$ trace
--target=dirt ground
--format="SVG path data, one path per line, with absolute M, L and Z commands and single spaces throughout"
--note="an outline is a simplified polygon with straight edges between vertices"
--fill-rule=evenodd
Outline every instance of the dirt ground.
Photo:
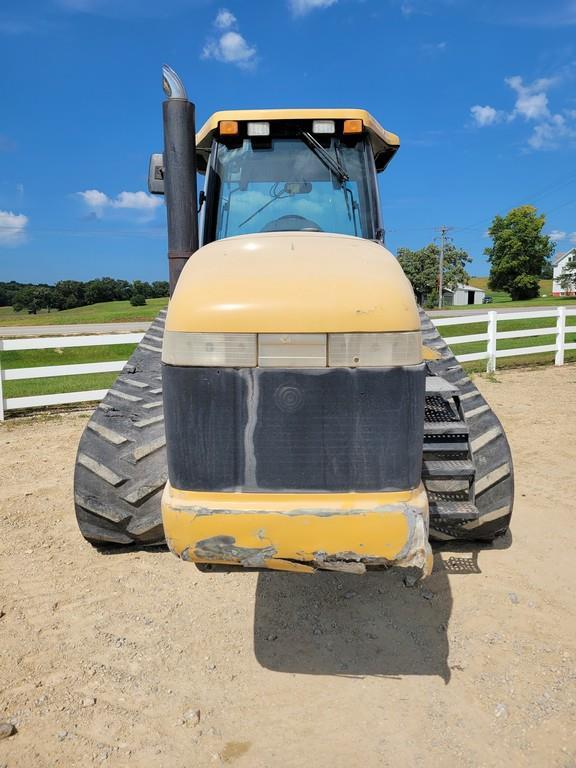
M 77 531 L 72 504 L 72 472 L 76 447 L 87 413 L 13 420 L 0 427 L 0 720 L 15 723 L 18 733 L 0 741 L 0 766 L 28 768 L 90 765 L 186 768 L 225 764 L 251 768 L 350 767 L 537 766 L 568 768 L 576 766 L 576 594 L 574 560 L 576 501 L 576 366 L 498 373 L 496 381 L 477 380 L 507 429 L 515 459 L 517 495 L 512 535 L 494 548 L 446 546 L 436 552 L 434 574 L 422 585 L 408 589 L 397 572 L 356 577 L 325 573 L 306 577 L 280 573 L 204 574 L 163 550 L 101 554 L 84 542 Z

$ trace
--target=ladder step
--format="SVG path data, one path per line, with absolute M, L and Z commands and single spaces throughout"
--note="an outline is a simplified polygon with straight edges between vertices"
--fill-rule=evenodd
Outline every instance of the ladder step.
M 474 477 L 475 469 L 473 462 L 466 460 L 439 460 L 425 459 L 422 465 L 422 478 L 446 479 Z
M 430 524 L 459 523 L 470 522 L 478 519 L 479 515 L 479 511 L 473 502 L 457 501 L 448 502 L 446 501 L 430 502 Z
M 423 444 L 423 449 L 424 453 L 448 452 L 452 453 L 457 452 L 468 452 L 468 442 L 466 438 L 459 442 L 452 442 L 440 440 L 425 440 Z
M 424 435 L 452 435 L 457 434 L 462 435 L 466 435 L 470 432 L 468 426 L 465 422 L 459 421 L 450 421 L 440 422 L 426 421 L 424 424 Z
M 450 397 L 459 393 L 459 387 L 452 384 L 445 379 L 439 376 L 427 376 L 425 381 L 426 383 L 426 395 L 440 395 L 446 397 Z

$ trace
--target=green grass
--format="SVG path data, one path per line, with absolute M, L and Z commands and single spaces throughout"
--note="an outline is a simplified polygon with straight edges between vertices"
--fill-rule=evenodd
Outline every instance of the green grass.
M 167 306 L 168 298 L 147 299 L 146 305 L 141 307 L 132 307 L 129 301 L 119 301 L 105 302 L 67 310 L 49 312 L 44 310 L 35 315 L 28 314 L 26 311 L 16 312 L 10 307 L 0 307 L 0 327 L 13 326 L 55 325 L 70 324 L 128 322 L 148 321 L 154 319 L 161 309 Z
M 111 371 L 111 373 L 91 374 L 56 377 L 50 377 L 19 381 L 8 381 L 3 384 L 5 398 L 55 394 L 97 389 L 109 389 L 119 374 Z

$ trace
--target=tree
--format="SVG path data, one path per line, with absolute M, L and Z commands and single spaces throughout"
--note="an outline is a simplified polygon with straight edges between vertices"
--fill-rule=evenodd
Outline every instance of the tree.
M 85 292 L 84 283 L 78 281 L 68 280 L 64 280 L 56 283 L 54 287 L 55 299 L 55 306 L 59 309 L 71 309 L 85 304 Z
M 22 288 L 14 295 L 12 306 L 17 313 L 25 309 L 31 314 L 36 314 L 40 306 L 37 296 L 37 287 L 29 285 Z
M 545 265 L 554 252 L 555 244 L 542 231 L 545 224 L 545 215 L 538 215 L 534 206 L 522 206 L 511 210 L 505 217 L 495 216 L 488 232 L 493 242 L 491 247 L 484 249 L 490 265 L 489 287 L 494 290 L 503 290 L 510 294 L 512 300 L 532 298 L 539 296 L 539 280 Z
M 151 285 L 153 292 L 152 297 L 157 298 L 163 298 L 169 296 L 169 285 L 168 281 L 154 281 Z
M 546 260 L 543 266 L 542 271 L 540 277 L 544 280 L 548 280 L 553 279 L 553 267 L 552 263 L 548 260 Z
M 134 293 L 130 299 L 130 304 L 133 306 L 142 306 L 146 305 L 146 298 L 143 294 L 139 293 Z
M 440 250 L 439 246 L 433 242 L 416 252 L 406 248 L 398 248 L 398 260 L 411 283 L 419 301 L 429 306 L 433 306 L 437 303 Z M 472 260 L 466 251 L 456 247 L 452 242 L 448 241 L 444 249 L 443 278 L 444 287 L 453 290 L 460 283 L 466 283 L 470 278 L 464 266 Z
M 108 277 L 104 277 L 91 280 L 85 283 L 85 303 L 90 304 L 125 299 L 131 295 L 130 284 L 124 280 L 118 280 Z
M 132 295 L 141 295 L 148 299 L 154 296 L 154 292 L 150 283 L 144 281 L 136 280 L 131 284 L 131 289 Z

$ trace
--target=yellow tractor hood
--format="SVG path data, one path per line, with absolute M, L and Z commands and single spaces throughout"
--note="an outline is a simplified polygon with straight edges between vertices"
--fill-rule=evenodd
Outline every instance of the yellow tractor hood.
M 406 331 L 420 330 L 420 321 L 412 289 L 395 257 L 379 244 L 360 238 L 336 234 L 297 232 L 274 232 L 247 235 L 222 239 L 204 246 L 192 255 L 181 274 L 170 304 L 166 324 L 166 331 L 240 333 L 331 333 Z

